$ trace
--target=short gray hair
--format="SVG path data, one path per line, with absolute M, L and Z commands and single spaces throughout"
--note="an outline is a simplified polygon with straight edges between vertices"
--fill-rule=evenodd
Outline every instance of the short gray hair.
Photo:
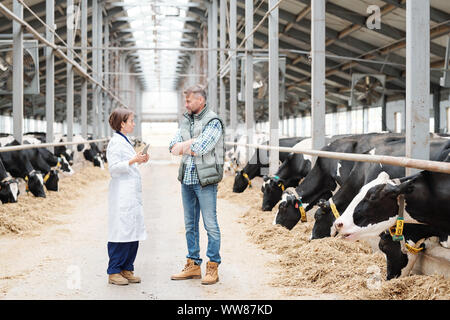
M 207 95 L 204 86 L 197 84 L 198 85 L 191 86 L 184 90 L 184 94 L 187 96 L 190 94 L 198 94 L 202 96 L 205 100 L 206 102 L 207 98 Z

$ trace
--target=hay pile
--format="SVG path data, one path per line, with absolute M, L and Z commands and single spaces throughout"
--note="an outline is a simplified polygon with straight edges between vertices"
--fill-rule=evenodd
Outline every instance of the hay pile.
M 0 204 L 0 235 L 7 234 L 20 234 L 34 230 L 39 227 L 47 224 L 58 223 L 53 217 L 57 215 L 70 213 L 74 206 L 74 201 L 84 195 L 84 190 L 89 186 L 98 182 L 109 178 L 108 169 L 102 170 L 100 168 L 87 165 L 79 170 L 72 176 L 59 175 L 59 191 L 57 192 L 46 190 L 46 198 L 35 198 L 32 194 L 20 193 L 17 203 Z
M 304 223 L 300 222 L 290 231 L 281 226 L 272 224 L 278 205 L 270 212 L 261 212 L 262 196 L 260 189 L 262 181 L 254 183 L 256 187 L 245 190 L 242 194 L 231 193 L 234 177 L 228 176 L 219 184 L 218 197 L 246 206 L 240 220 L 247 226 L 249 239 L 262 248 L 279 256 L 278 261 L 273 263 L 283 271 L 272 282 L 272 286 L 285 287 L 290 295 L 297 296 L 307 295 L 311 292 L 336 295 L 342 299 L 450 299 L 450 279 L 446 279 L 441 276 L 432 276 L 416 275 L 400 279 L 386 281 L 386 262 L 383 254 L 379 251 L 374 253 L 369 244 L 362 242 L 351 242 L 336 238 L 328 238 L 309 241 L 314 220 L 311 209 L 308 215 L 308 222 Z

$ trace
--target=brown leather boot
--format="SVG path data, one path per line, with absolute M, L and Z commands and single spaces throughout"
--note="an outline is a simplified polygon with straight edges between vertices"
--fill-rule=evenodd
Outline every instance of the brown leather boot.
M 122 270 L 120 273 L 123 277 L 127 279 L 129 283 L 139 283 L 141 282 L 141 278 L 136 276 L 135 277 L 132 271 L 124 270 Z
M 110 274 L 109 277 L 109 282 L 110 284 L 121 285 L 128 285 L 129 283 L 130 282 L 119 273 L 115 273 L 117 274 Z
M 208 285 L 213 284 L 219 281 L 218 270 L 218 263 L 209 261 L 211 262 L 207 262 L 206 271 L 205 277 L 203 278 L 201 283 L 205 285 Z
M 200 266 L 195 264 L 194 260 L 192 260 L 188 258 L 185 266 L 181 272 L 176 274 L 171 275 L 171 280 L 177 280 L 196 279 L 200 279 L 201 277 L 201 270 Z

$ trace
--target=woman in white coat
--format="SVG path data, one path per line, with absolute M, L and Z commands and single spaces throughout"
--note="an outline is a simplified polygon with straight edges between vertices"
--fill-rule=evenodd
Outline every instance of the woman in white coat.
M 109 124 L 114 131 L 113 136 L 108 144 L 106 153 L 111 180 L 109 185 L 108 222 L 108 248 L 109 262 L 107 272 L 111 284 L 123 285 L 140 282 L 140 278 L 133 275 L 134 267 L 133 263 L 136 257 L 139 241 L 146 239 L 147 235 L 144 223 L 142 201 L 141 178 L 137 165 L 148 161 L 149 154 L 136 153 L 126 135 L 134 131 L 134 112 L 125 108 L 117 108 L 110 113 Z

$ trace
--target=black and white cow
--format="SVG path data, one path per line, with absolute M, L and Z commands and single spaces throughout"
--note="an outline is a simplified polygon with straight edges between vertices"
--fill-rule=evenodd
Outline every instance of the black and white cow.
M 48 165 L 69 175 L 72 175 L 74 172 L 71 166 L 64 156 L 57 156 L 45 148 L 37 148 L 38 151 L 41 157 L 46 161 Z M 36 136 L 29 134 L 23 136 L 23 143 L 36 144 L 40 144 L 44 140 L 42 140 Z
M 74 163 L 76 163 L 85 160 L 92 162 L 94 166 L 100 167 L 100 168 L 104 169 L 104 162 L 101 153 L 99 149 L 95 143 L 85 143 L 89 140 L 92 140 L 92 137 L 88 137 L 88 140 L 84 139 L 81 135 L 74 135 L 72 141 L 75 142 L 79 142 L 75 148 L 72 146 L 68 146 L 66 151 L 72 158 Z M 62 141 L 66 142 L 68 141 L 66 135 L 61 138 Z M 73 151 L 72 150 L 72 148 L 76 149 Z
M 354 161 L 344 161 L 328 158 L 318 157 L 314 166 L 308 174 L 299 185 L 295 188 L 294 192 L 290 191 L 285 191 L 286 195 L 283 194 L 279 207 L 274 219 L 274 224 L 279 224 L 284 226 L 289 229 L 293 228 L 300 218 L 298 206 L 301 199 L 306 211 L 308 211 L 321 199 L 326 199 L 330 198 L 339 186 L 343 185 L 349 176 L 354 164 Z M 372 134 L 341 136 L 333 136 L 329 144 L 321 149 L 323 151 L 328 151 L 346 153 L 362 153 L 366 152 L 382 141 L 385 141 L 387 136 L 394 140 L 402 137 L 397 134 L 384 134 L 372 133 Z
M 227 144 L 227 148 L 225 153 L 225 157 L 224 170 L 230 172 L 235 171 L 242 167 L 248 161 L 247 156 L 247 147 L 240 145 L 231 146 L 230 148 Z M 267 139 L 267 135 L 259 133 L 255 133 L 253 136 L 253 144 L 263 144 Z M 247 143 L 247 135 L 237 134 L 234 139 L 234 143 L 240 143 L 244 144 Z
M 379 249 L 385 254 L 387 265 L 387 280 L 408 276 L 417 258 L 417 255 L 433 246 L 440 246 L 437 242 L 445 236 L 440 231 L 423 224 L 417 224 L 405 223 L 403 227 L 403 234 L 405 243 L 405 247 L 402 248 L 402 243 L 399 241 L 394 241 L 390 232 L 387 230 L 380 234 Z M 414 249 L 408 249 L 412 247 Z
M 27 153 L 23 150 L 13 151 L 1 152 L 0 155 L 1 160 L 2 160 L 6 170 L 15 178 L 21 178 L 25 180 L 28 189 L 34 196 L 39 197 L 46 197 L 44 189 L 44 184 L 43 177 L 41 173 L 35 170 Z M 21 145 L 15 140 L 12 141 L 1 146 L 8 146 Z
M 73 153 L 71 149 L 69 147 L 69 149 L 65 146 L 55 146 L 54 149 L 54 155 L 62 159 L 66 160 L 66 161 L 69 165 L 73 165 Z M 24 135 L 24 139 L 28 139 L 33 138 L 37 139 L 42 143 L 46 143 L 46 133 L 44 132 L 28 132 Z M 61 134 L 54 134 L 54 141 L 57 142 L 65 142 L 64 136 Z M 30 141 L 30 143 L 36 143 L 31 141 Z
M 13 203 L 17 202 L 19 193 L 20 193 L 19 189 L 19 185 L 18 181 L 9 175 L 2 161 L 0 155 L 0 201 L 3 203 Z
M 328 237 L 334 232 L 332 229 L 335 217 L 332 211 L 330 203 L 334 203 L 338 212 L 343 212 L 364 185 L 376 178 L 381 171 L 387 172 L 391 178 L 400 178 L 405 176 L 405 171 L 404 167 L 387 165 L 382 165 L 378 163 L 362 162 L 356 162 L 347 180 L 339 190 L 329 200 L 321 199 L 318 204 L 319 206 L 315 213 L 315 222 L 312 231 L 311 239 L 316 239 Z M 380 144 L 366 154 L 398 156 L 405 156 L 405 139 L 393 140 L 387 139 L 389 141 Z M 438 160 L 442 152 L 450 148 L 450 140 L 439 138 L 435 138 L 430 141 L 430 160 Z
M 265 176 L 261 169 L 268 168 L 269 164 L 269 150 L 256 149 L 254 154 L 252 157 L 243 169 L 237 172 L 235 178 L 233 186 L 233 192 L 238 193 L 242 193 L 249 185 L 251 180 L 257 176 Z M 291 147 L 306 138 L 293 137 L 295 138 L 285 138 L 279 139 L 279 146 L 284 147 Z M 288 152 L 279 152 L 279 160 L 283 162 L 289 154 Z M 261 144 L 268 145 L 268 141 Z
M 409 223 L 421 223 L 426 224 L 444 234 L 450 235 L 450 174 L 426 171 L 404 178 L 391 180 L 388 174 L 384 171 L 379 174 L 377 178 L 365 185 L 350 203 L 344 212 L 334 223 L 335 230 L 346 239 L 351 240 L 363 239 L 376 237 L 382 232 L 394 225 L 398 216 L 399 208 L 398 200 L 400 195 L 404 195 L 404 222 Z M 441 159 L 450 162 L 448 150 L 447 149 Z M 448 236 L 447 239 L 441 239 L 441 244 L 448 247 Z
M 22 150 L 28 157 L 34 169 L 38 171 L 43 174 L 43 180 L 44 184 L 48 190 L 53 191 L 58 191 L 58 186 L 59 178 L 57 169 L 53 169 L 42 156 L 40 148 L 35 148 L 29 149 Z M 29 144 L 29 141 L 24 141 L 24 144 Z
M 298 186 L 300 180 L 306 176 L 311 169 L 311 156 L 295 153 L 289 153 L 287 157 L 277 170 L 274 177 L 264 177 L 264 183 L 261 189 L 263 193 L 262 211 L 271 211 L 274 206 L 279 202 L 285 189 Z M 294 148 L 305 149 L 311 149 L 311 138 L 306 138 L 293 146 Z

